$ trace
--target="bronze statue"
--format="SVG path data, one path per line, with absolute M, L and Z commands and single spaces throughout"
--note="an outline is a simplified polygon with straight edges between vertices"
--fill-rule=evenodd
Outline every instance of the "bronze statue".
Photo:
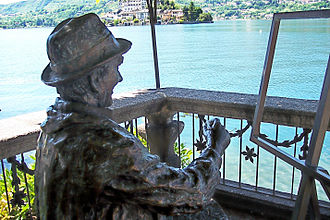
M 42 74 L 42 80 L 45 84 L 56 87 L 60 96 L 47 111 L 48 117 L 41 125 L 42 131 L 38 142 L 36 172 L 35 178 L 37 206 L 38 214 L 40 219 L 206 219 L 226 219 L 225 215 L 217 204 L 211 200 L 216 186 L 219 182 L 220 176 L 221 157 L 230 140 L 229 134 L 221 124 L 216 119 L 206 124 L 205 132 L 208 136 L 208 147 L 202 152 L 200 156 L 184 169 L 175 168 L 161 162 L 158 156 L 150 154 L 140 141 L 109 118 L 105 107 L 110 106 L 112 102 L 111 96 L 114 86 L 123 79 L 117 69 L 123 60 L 123 55 L 131 48 L 131 42 L 124 39 L 116 39 L 95 14 L 88 14 L 80 17 L 67 19 L 59 24 L 50 35 L 47 41 L 47 51 L 50 62 Z

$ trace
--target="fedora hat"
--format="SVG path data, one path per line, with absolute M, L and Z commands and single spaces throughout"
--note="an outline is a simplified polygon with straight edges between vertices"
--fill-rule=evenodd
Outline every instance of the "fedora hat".
M 116 55 L 123 54 L 129 50 L 132 43 L 125 39 L 118 38 L 116 39 L 95 13 L 91 13 L 79 17 L 67 19 L 58 24 L 50 35 L 47 40 L 47 52 L 50 62 L 43 71 L 41 79 L 46 85 L 55 86 L 68 80 L 72 80 L 87 74 L 95 68 L 102 65 L 107 62 Z

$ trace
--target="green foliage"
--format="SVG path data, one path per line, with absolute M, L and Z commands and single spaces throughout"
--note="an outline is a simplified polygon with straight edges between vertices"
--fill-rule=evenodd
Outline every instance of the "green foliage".
M 26 197 L 23 199 L 24 205 L 20 207 L 17 206 L 13 207 L 11 205 L 11 210 L 9 213 L 7 202 L 4 178 L 2 174 L 0 176 L 0 219 L 8 220 L 11 219 L 32 219 L 32 216 L 35 216 L 35 208 L 34 203 L 35 199 L 34 182 L 34 176 L 27 174 L 26 175 L 28 186 L 31 204 L 32 208 L 29 208 L 28 198 Z M 5 168 L 6 182 L 8 192 L 9 202 L 13 197 L 14 188 L 12 185 L 12 171 Z M 17 170 L 17 174 L 21 181 L 19 186 L 20 190 L 24 191 L 25 194 L 27 194 L 27 190 L 25 182 L 24 172 Z M 31 164 L 31 169 L 35 169 L 35 163 Z M 35 162 L 35 157 L 31 156 L 31 157 Z
M 185 21 L 190 21 L 192 22 L 197 21 L 200 15 L 201 14 L 203 13 L 202 9 L 200 7 L 196 7 L 193 2 L 190 2 L 190 3 L 189 7 L 185 6 L 183 8 L 183 12 Z
M 179 7 L 180 6 L 176 5 L 174 1 L 166 0 L 160 0 L 158 6 L 159 9 L 163 10 L 174 9 L 178 9 Z
M 6 7 L 0 8 L 0 28 L 19 28 L 32 27 L 55 26 L 60 22 L 65 19 L 81 15 L 92 12 L 99 14 L 105 13 L 113 10 L 118 8 L 118 1 L 100 1 L 97 5 L 95 0 L 87 0 L 83 1 L 73 0 L 69 1 L 59 0 L 49 0 L 45 1 L 35 0 L 33 1 L 27 1 L 23 4 L 16 3 L 10 5 Z M 7 16 L 1 16 L 1 14 L 5 15 Z
M 179 152 L 178 144 L 176 141 L 174 145 L 174 150 L 176 154 L 181 156 L 181 164 L 182 168 L 184 168 L 188 166 L 192 161 L 193 152 L 192 150 L 187 148 L 184 143 L 181 143 L 180 146 L 180 155 Z
M 117 26 L 120 22 L 120 20 L 116 19 L 114 21 L 114 25 Z
M 213 20 L 212 15 L 209 13 L 202 13 L 201 15 L 200 13 L 198 20 L 202 22 L 208 22 Z
M 138 135 L 138 138 L 145 147 L 148 148 L 147 140 L 142 137 L 143 136 Z
M 231 1 L 227 0 L 204 0 L 200 1 L 194 1 L 196 5 L 200 7 L 205 11 L 205 8 L 212 16 L 216 16 L 220 19 L 260 19 L 269 18 L 274 13 L 280 12 L 299 11 L 313 10 L 326 9 L 330 9 L 330 1 L 323 1 L 315 2 L 311 0 L 303 2 L 302 1 L 284 0 L 280 1 L 276 0 L 268 0 L 264 1 L 256 0 L 235 0 Z M 191 0 L 176 0 L 176 3 L 187 7 L 188 9 Z
M 280 3 L 276 0 L 260 1 L 255 0 L 251 1 L 245 0 L 228 2 L 222 1 L 217 1 L 217 4 L 212 8 L 212 12 L 218 16 L 225 19 L 230 19 L 234 18 L 239 19 L 260 19 L 266 18 L 273 14 L 273 13 L 282 12 L 296 11 L 313 10 L 321 9 L 330 8 L 330 2 L 328 1 L 313 2 L 311 1 L 307 2 L 284 0 Z
M 141 21 L 139 19 L 135 18 L 133 21 L 133 23 L 137 24 Z

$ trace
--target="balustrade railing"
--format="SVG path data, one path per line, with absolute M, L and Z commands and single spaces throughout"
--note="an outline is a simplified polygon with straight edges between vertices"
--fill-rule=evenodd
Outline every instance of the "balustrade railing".
M 174 88 L 165 88 L 156 90 L 146 90 L 123 94 L 115 96 L 113 105 L 109 109 L 109 116 L 145 142 L 150 151 L 159 154 L 162 160 L 174 166 L 185 166 L 188 161 L 198 157 L 199 150 L 203 149 L 205 142 L 202 132 L 203 121 L 215 117 L 219 117 L 221 121 L 231 133 L 231 143 L 223 156 L 223 161 L 221 169 L 222 179 L 218 187 L 219 192 L 228 190 L 233 193 L 232 189 L 245 190 L 244 192 L 260 195 L 260 199 L 270 196 L 274 202 L 279 198 L 294 201 L 297 193 L 300 174 L 296 168 L 285 164 L 278 158 L 249 141 L 250 127 L 257 100 L 257 95 Z M 36 127 L 45 119 L 45 113 L 34 113 L 35 117 L 21 116 L 0 121 L 1 134 L 6 133 L 6 136 L 0 136 L 1 181 L 0 179 L 2 212 L 10 210 L 12 214 L 18 214 L 23 211 L 32 210 L 34 194 L 33 183 L 33 160 L 27 162 L 35 148 L 39 131 Z M 284 149 L 289 153 L 300 160 L 304 160 L 308 151 L 308 141 L 313 123 L 317 106 L 317 101 L 282 98 L 278 97 L 268 97 L 266 103 L 261 130 L 266 134 L 264 137 L 271 140 L 273 144 Z M 157 149 L 157 135 L 156 129 L 164 129 L 163 123 L 170 123 L 172 130 L 160 130 L 165 134 L 175 136 L 166 140 L 167 147 L 176 141 L 177 153 L 181 159 L 181 163 L 177 164 L 178 160 L 171 149 L 166 149 L 166 143 Z M 329 195 L 324 194 L 320 197 L 326 201 L 320 201 L 320 207 L 324 209 L 323 213 L 330 213 Z M 14 131 L 20 124 L 25 127 L 18 135 Z M 327 165 L 327 158 L 321 158 L 320 165 Z M 29 118 L 29 123 L 23 123 L 25 118 Z M 327 139 L 324 143 L 329 145 L 329 133 Z M 319 193 L 323 192 L 319 186 Z M 10 130 L 14 130 L 12 136 Z

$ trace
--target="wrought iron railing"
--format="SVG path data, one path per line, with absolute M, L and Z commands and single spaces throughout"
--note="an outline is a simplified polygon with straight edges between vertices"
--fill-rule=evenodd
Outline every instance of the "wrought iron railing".
M 286 180 L 284 184 L 289 184 L 285 189 L 279 176 L 283 175 L 283 165 L 278 157 L 269 154 L 258 146 L 249 141 L 250 127 L 257 99 L 257 95 L 174 88 L 165 88 L 156 90 L 146 90 L 117 95 L 114 99 L 114 103 L 110 110 L 110 114 L 113 119 L 127 128 L 136 135 L 146 134 L 145 138 L 148 143 L 148 130 L 145 125 L 141 126 L 144 122 L 151 123 L 156 123 L 151 116 L 155 114 L 160 115 L 164 114 L 172 120 L 177 121 L 182 121 L 186 124 L 183 132 L 178 131 L 177 146 L 183 145 L 192 151 L 191 159 L 198 157 L 199 151 L 203 146 L 205 141 L 201 130 L 204 120 L 214 117 L 220 117 L 221 121 L 231 133 L 232 139 L 231 143 L 223 157 L 223 162 L 221 170 L 222 180 L 219 184 L 217 193 L 234 189 L 243 190 L 246 194 L 253 193 L 260 195 L 260 199 L 264 199 L 265 195 L 269 196 L 274 201 L 279 198 L 284 198 L 293 202 L 296 197 L 300 175 L 295 167 L 285 168 Z M 33 172 L 31 167 L 26 166 L 26 154 L 32 153 L 24 153 L 35 149 L 37 138 L 39 130 L 34 128 L 45 119 L 45 114 L 41 112 L 37 118 L 28 126 L 22 122 L 22 118 L 0 120 L 1 129 L 8 130 L 8 123 L 20 123 L 26 127 L 26 132 L 21 131 L 22 135 L 17 135 L 5 137 L 1 136 L 0 143 L 0 153 L 2 178 L 0 181 L 7 210 L 12 210 L 19 206 L 33 209 L 32 193 L 34 192 L 29 183 L 30 176 Z M 268 137 L 275 145 L 282 146 L 295 157 L 302 160 L 305 158 L 310 129 L 313 124 L 318 101 L 293 99 L 274 97 L 268 97 L 266 102 L 263 120 L 263 125 Z M 323 198 L 326 202 L 320 201 L 320 206 L 329 212 L 330 208 L 329 200 L 324 194 Z M 183 156 L 182 148 L 178 147 L 179 157 Z M 330 130 L 330 123 L 327 129 Z M 180 130 L 180 126 L 176 127 Z

